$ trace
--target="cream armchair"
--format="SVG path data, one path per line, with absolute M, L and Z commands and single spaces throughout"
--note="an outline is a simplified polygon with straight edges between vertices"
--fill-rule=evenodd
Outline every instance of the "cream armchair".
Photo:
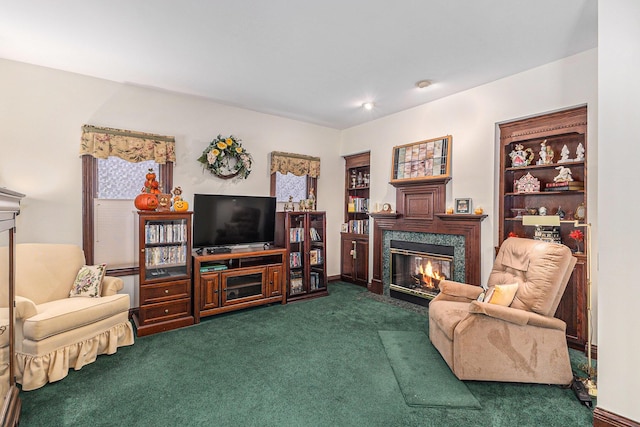
M 76 276 L 85 262 L 84 254 L 81 248 L 75 245 L 53 244 L 18 244 L 16 248 L 16 296 L 15 321 L 16 376 L 24 391 L 31 390 L 66 377 L 70 368 L 77 370 L 96 360 L 97 355 L 115 353 L 118 347 L 134 344 L 133 328 L 128 318 L 130 303 L 129 295 L 116 293 L 123 288 L 122 279 L 105 276 L 102 282 L 101 297 L 69 297 Z
M 485 291 L 480 287 L 449 281 L 441 281 L 440 292 L 429 304 L 429 337 L 456 376 L 462 380 L 472 380 L 559 384 L 568 385 L 573 379 L 566 339 L 566 324 L 561 320 L 553 317 L 561 299 L 576 261 L 567 246 L 520 238 L 509 238 L 501 245 L 488 281 L 487 296 L 490 292 L 507 289 L 509 284 L 518 284 L 515 296 L 510 304 L 502 305 L 477 300 Z

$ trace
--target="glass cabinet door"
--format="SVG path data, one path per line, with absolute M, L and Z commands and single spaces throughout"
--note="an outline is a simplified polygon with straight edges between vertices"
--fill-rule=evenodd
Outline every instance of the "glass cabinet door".
M 309 250 L 309 289 L 313 291 L 326 288 L 326 279 L 325 274 L 326 270 L 325 265 L 325 217 L 324 213 L 309 213 L 309 242 L 308 246 Z
M 144 252 L 145 281 L 160 279 L 166 280 L 168 279 L 184 277 L 188 275 L 187 263 L 189 262 L 188 257 L 189 252 L 188 247 L 188 219 L 173 219 L 170 220 L 146 221 L 144 227 L 145 251 Z
M 305 215 L 301 213 L 299 214 L 290 214 L 289 219 L 289 232 L 290 274 L 289 294 L 294 295 L 306 293 L 308 289 L 304 272 L 306 266 L 305 245 Z
M 250 300 L 259 299 L 263 297 L 264 293 L 265 275 L 266 269 L 263 267 L 258 267 L 254 268 L 244 269 L 237 271 L 227 271 L 222 273 L 222 305 L 244 302 Z

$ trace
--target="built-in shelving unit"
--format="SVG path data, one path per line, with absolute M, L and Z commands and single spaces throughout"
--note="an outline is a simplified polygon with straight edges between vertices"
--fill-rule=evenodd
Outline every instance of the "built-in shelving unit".
M 370 222 L 369 213 L 371 211 L 370 200 L 370 152 L 345 156 L 345 188 L 344 211 L 344 223 L 341 235 L 341 280 L 367 287 L 368 283 L 369 237 L 369 226 Z
M 542 211 L 549 215 L 564 214 L 559 228 L 553 235 L 576 252 L 578 246 L 569 236 L 574 229 L 575 219 L 585 223 L 588 213 L 587 194 L 587 106 L 571 109 L 501 124 L 500 133 L 499 244 L 511 235 L 534 238 L 535 227 L 522 225 L 522 214 L 538 214 Z M 567 340 L 572 347 L 583 349 L 587 341 L 586 286 L 586 258 L 584 243 L 580 253 L 574 253 L 577 263 L 555 316 L 567 322 Z M 568 170 L 573 181 L 560 191 L 551 191 L 557 183 L 561 168 Z M 520 184 L 528 173 L 541 186 L 536 191 L 524 190 Z

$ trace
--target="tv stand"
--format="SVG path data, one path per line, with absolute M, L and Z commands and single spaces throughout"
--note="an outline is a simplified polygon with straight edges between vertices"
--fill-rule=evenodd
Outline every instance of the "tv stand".
M 195 323 L 200 323 L 200 318 L 250 307 L 274 303 L 286 304 L 286 294 L 284 286 L 284 266 L 287 259 L 287 251 L 283 248 L 262 249 L 256 250 L 247 250 L 240 252 L 217 253 L 204 255 L 194 255 L 193 309 Z

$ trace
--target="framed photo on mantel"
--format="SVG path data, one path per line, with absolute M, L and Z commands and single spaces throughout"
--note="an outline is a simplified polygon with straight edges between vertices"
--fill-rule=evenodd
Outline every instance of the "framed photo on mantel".
M 393 158 L 392 163 L 391 184 L 395 183 L 409 181 L 423 181 L 450 178 L 451 149 L 452 137 L 450 135 L 442 137 L 436 138 L 403 145 L 393 147 Z

